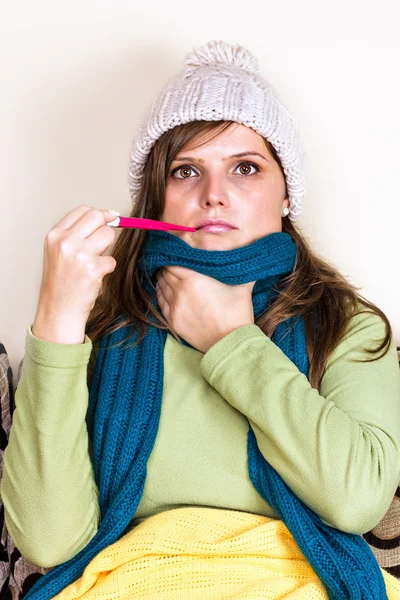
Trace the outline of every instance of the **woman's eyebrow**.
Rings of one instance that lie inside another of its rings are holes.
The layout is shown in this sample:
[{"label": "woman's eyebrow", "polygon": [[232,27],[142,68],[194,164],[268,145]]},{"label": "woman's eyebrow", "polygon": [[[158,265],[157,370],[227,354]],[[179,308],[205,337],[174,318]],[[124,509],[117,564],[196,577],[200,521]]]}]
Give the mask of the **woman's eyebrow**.
[{"label": "woman's eyebrow", "polygon": [[[246,151],[239,153],[230,155],[230,156],[223,158],[224,161],[234,158],[240,158],[246,156],[257,156],[263,159],[268,162],[267,158],[261,154],[255,151]],[[185,161],[189,161],[203,163],[205,162],[204,159],[188,156],[183,156],[179,157],[176,157],[173,162],[185,160]]]}]

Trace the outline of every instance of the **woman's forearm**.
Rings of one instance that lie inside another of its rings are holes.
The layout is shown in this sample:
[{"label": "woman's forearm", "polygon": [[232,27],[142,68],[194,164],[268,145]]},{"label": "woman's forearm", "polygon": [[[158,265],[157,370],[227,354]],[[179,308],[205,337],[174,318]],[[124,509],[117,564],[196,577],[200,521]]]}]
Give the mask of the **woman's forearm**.
[{"label": "woman's forearm", "polygon": [[20,552],[32,563],[45,567],[52,567],[73,557],[87,544],[97,531],[99,518],[98,493],[88,449],[88,437],[86,419],[88,399],[87,368],[92,346],[90,339],[86,337],[84,344],[64,344],[45,341],[35,337],[29,327],[27,332],[26,347],[20,381],[16,390],[16,404],[8,445],[4,454],[4,470],[1,486],[1,494],[5,511],[5,520],[10,535]]}]

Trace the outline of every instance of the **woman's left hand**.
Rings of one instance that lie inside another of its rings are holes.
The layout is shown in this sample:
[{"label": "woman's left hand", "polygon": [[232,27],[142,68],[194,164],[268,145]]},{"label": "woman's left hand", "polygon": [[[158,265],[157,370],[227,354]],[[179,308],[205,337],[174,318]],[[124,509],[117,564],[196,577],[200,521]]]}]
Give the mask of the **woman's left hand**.
[{"label": "woman's left hand", "polygon": [[214,278],[180,266],[167,266],[157,271],[156,277],[158,282],[156,294],[158,303],[164,317],[178,335],[195,348],[204,353],[213,345],[229,333],[241,326],[254,323],[254,316],[252,298],[252,291],[256,281],[244,284],[232,285],[223,283]]}]

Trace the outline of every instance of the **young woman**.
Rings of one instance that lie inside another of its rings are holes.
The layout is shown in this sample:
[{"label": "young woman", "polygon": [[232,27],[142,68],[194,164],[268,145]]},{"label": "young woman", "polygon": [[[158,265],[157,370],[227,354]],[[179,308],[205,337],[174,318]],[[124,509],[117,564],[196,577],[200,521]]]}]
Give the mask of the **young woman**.
[{"label": "young woman", "polygon": [[260,73],[255,58],[244,47],[213,41],[191,53],[182,72],[163,89],[143,119],[132,151],[129,179],[134,215],[193,227],[197,230],[161,232],[125,229],[118,232],[107,225],[115,215],[83,205],[68,213],[47,235],[42,286],[34,324],[28,328],[23,369],[16,395],[17,408],[5,457],[2,491],[7,527],[17,547],[31,562],[50,569],[33,587],[26,598],[284,598],[399,598],[400,582],[380,567],[362,535],[377,525],[389,507],[400,478],[400,381],[396,349],[389,320],[381,310],[366,299],[334,268],[316,254],[296,224],[305,194],[305,157],[294,121]]}]

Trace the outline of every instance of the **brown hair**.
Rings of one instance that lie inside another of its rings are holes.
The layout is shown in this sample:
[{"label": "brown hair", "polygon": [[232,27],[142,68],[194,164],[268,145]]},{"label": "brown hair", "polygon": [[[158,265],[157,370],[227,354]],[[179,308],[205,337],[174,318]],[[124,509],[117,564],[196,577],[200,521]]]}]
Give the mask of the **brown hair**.
[{"label": "brown hair", "polygon": [[[383,311],[358,293],[358,288],[346,280],[339,271],[315,253],[304,235],[287,216],[282,218],[282,231],[288,233],[297,243],[297,257],[293,271],[279,282],[279,294],[265,312],[254,321],[270,338],[280,322],[301,315],[305,318],[307,349],[310,362],[309,380],[311,385],[318,389],[328,358],[344,335],[351,318],[357,312],[374,312],[382,318],[386,325],[386,334],[381,344],[375,349],[363,349],[373,355],[386,347],[387,354],[392,338],[392,331],[389,321]],[[146,234],[145,230],[120,229],[114,243],[106,252],[115,258],[117,263],[115,270],[103,278],[102,287],[90,314],[86,327],[86,333],[93,342],[125,325],[132,325],[139,335],[138,344],[143,338],[149,324],[168,331],[180,342],[179,337],[160,312],[155,310],[142,285],[140,272],[137,266]],[[198,138],[212,139],[231,125],[233,121],[194,121],[173,128],[164,133],[152,148],[145,166],[142,183],[131,217],[161,219],[167,179],[172,162],[180,150],[187,144]],[[265,144],[284,174],[281,162],[273,146],[264,138]],[[319,329],[314,331],[313,313],[317,314]],[[359,302],[371,310],[359,311]],[[114,323],[123,313],[127,318]],[[146,316],[150,313],[155,317],[150,320]]]}]

